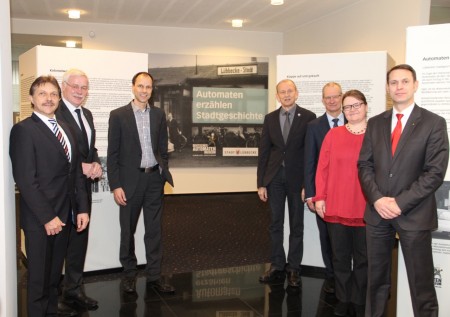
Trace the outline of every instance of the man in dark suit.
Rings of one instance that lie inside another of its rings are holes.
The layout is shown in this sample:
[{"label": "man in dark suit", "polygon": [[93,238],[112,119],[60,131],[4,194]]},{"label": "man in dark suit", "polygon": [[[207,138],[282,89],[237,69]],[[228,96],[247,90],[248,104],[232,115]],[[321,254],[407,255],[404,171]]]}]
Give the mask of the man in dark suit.
[{"label": "man in dark suit", "polygon": [[[102,176],[102,170],[95,146],[95,132],[92,114],[88,109],[82,107],[88,93],[89,86],[89,82],[85,73],[80,70],[74,69],[70,69],[64,73],[62,84],[62,100],[60,100],[58,108],[55,113],[56,117],[59,121],[63,121],[70,126],[76,133],[78,148],[81,155],[83,173],[85,177],[85,187],[88,194],[89,206],[89,216],[91,211],[92,197],[91,185],[93,180]],[[65,261],[65,273],[63,285],[63,298],[64,302],[89,309],[94,309],[99,305],[97,301],[87,296],[86,295],[82,286],[84,266],[88,242],[89,230],[89,226],[81,232],[74,230],[70,230],[67,253]]]},{"label": "man in dark suit", "polygon": [[164,186],[166,181],[173,186],[173,180],[168,168],[168,138],[166,118],[164,111],[149,104],[153,89],[153,78],[148,72],[139,72],[132,78],[132,90],[135,97],[130,103],[111,112],[109,121],[107,171],[110,187],[113,192],[115,201],[120,207],[120,224],[121,228],[120,259],[124,272],[123,291],[130,293],[135,293],[137,266],[135,251],[134,235],[142,207],[143,209],[145,231],[144,240],[147,264],[145,270],[148,285],[161,293],[174,293],[174,288],[170,285],[163,283],[161,279],[161,261],[162,257],[161,234],[161,221],[163,206]]},{"label": "man in dark suit", "polygon": [[368,290],[366,308],[366,315],[371,317],[384,316],[390,289],[390,279],[391,259],[396,233],[398,233],[404,257],[412,301],[414,316],[438,316],[438,304],[434,284],[434,270],[431,243],[431,231],[437,227],[437,210],[435,192],[443,182],[448,164],[449,148],[447,129],[445,119],[415,104],[414,94],[418,87],[415,70],[410,65],[403,64],[393,67],[387,74],[387,91],[393,101],[393,108],[369,120],[358,163],[360,181],[368,202],[364,218],[366,222],[368,263]]},{"label": "man in dark suit", "polygon": [[10,140],[10,153],[15,181],[20,191],[20,222],[25,234],[25,243],[28,266],[27,297],[28,317],[57,315],[63,316],[74,316],[78,313],[66,305],[58,305],[58,289],[71,224],[75,226],[78,232],[84,231],[89,221],[87,195],[83,178],[76,139],[70,127],[62,122],[56,122],[54,114],[58,106],[61,91],[56,79],[51,76],[40,76],[32,83],[30,89],[30,100],[34,111],[32,115],[14,126],[11,131]]},{"label": "man in dark suit", "polygon": [[[301,287],[300,269],[303,253],[304,206],[301,195],[304,178],[304,152],[307,123],[316,118],[315,114],[296,105],[296,100],[298,96],[298,91],[294,82],[286,79],[278,82],[276,97],[280,103],[281,107],[265,116],[259,151],[257,174],[258,197],[264,202],[269,201],[271,209],[271,221],[270,232],[272,244],[271,261],[271,268],[259,278],[260,282],[270,283],[284,280],[287,271],[288,277],[288,284],[292,287]],[[286,253],[283,246],[285,206],[286,198],[288,203],[290,232],[289,241],[289,251],[286,260]]]},{"label": "man in dark suit", "polygon": [[[305,145],[305,199],[309,209],[315,213],[314,203],[312,200],[316,193],[315,186],[315,180],[316,172],[321,146],[326,134],[331,128],[341,126],[345,124],[345,118],[342,112],[342,90],[340,84],[333,82],[329,82],[322,88],[322,102],[325,107],[326,111],[322,116],[308,123]],[[334,274],[332,260],[332,252],[331,245],[326,223],[321,217],[316,214],[316,220],[318,226],[322,256],[326,271],[326,279],[323,290],[328,293],[334,293]]]}]

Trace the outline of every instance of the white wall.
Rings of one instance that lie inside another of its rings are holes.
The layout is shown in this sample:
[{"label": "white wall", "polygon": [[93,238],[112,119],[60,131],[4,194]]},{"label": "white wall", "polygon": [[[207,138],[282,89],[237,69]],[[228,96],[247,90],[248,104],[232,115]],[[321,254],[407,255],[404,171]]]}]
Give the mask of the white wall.
[{"label": "white wall", "polygon": [[[236,56],[269,57],[269,108],[273,109],[275,105],[276,55],[282,54],[282,34],[271,32],[250,32],[243,30],[213,30],[122,25],[97,24],[78,22],[59,22],[12,19],[12,32],[22,34],[67,35],[83,37],[83,48],[151,53],[182,54],[220,56]],[[171,169],[175,180],[175,188],[166,187],[166,193],[193,193],[218,192],[256,191],[256,167],[246,167],[237,169],[233,168]],[[89,32],[94,32],[95,36],[91,37]]]},{"label": "white wall", "polygon": [[397,64],[405,62],[406,28],[412,26],[428,24],[430,9],[430,0],[362,0],[353,5],[342,10],[286,33],[284,40],[284,54],[330,53],[341,52],[374,51],[387,51]]},{"label": "white wall", "polygon": [[16,234],[14,190],[11,168],[9,157],[9,134],[12,124],[12,87],[10,25],[10,15],[9,0],[0,0],[0,105],[0,117],[2,118],[0,122],[0,147],[2,150],[0,156],[0,267],[0,316],[17,316],[17,289],[16,240],[15,238]]}]

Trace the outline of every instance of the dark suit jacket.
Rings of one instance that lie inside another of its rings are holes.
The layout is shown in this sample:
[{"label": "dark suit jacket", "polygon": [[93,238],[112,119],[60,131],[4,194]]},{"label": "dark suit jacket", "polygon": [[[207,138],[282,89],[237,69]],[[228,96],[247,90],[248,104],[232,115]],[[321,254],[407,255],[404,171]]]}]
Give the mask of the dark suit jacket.
[{"label": "dark suit jacket", "polygon": [[[59,106],[55,113],[58,122],[63,121],[69,125],[76,134],[76,137],[81,158],[83,163],[89,163],[96,162],[101,164],[97,151],[95,147],[95,142],[96,132],[94,126],[92,113],[87,109],[83,107],[80,107],[89,125],[92,132],[90,146],[87,145],[83,136],[81,129],[78,124],[75,120],[69,109],[65,104],[63,100],[61,99]],[[90,209],[88,210],[90,214],[91,208],[91,201],[92,189],[91,187],[92,181],[90,178],[84,177],[86,185],[86,191],[88,192],[89,202]]]},{"label": "dark suit jacket", "polygon": [[281,107],[265,116],[259,151],[257,174],[257,187],[265,187],[270,183],[282,164],[284,159],[287,181],[288,185],[292,191],[301,191],[303,186],[304,170],[304,166],[305,136],[308,122],[316,118],[316,115],[312,112],[297,105],[286,145],[283,139],[279,116]]},{"label": "dark suit jacket", "polygon": [[[323,115],[315,119],[308,123],[306,136],[305,141],[305,187],[305,198],[310,198],[314,197],[316,193],[315,188],[315,178],[317,167],[318,162],[320,154],[320,150],[324,139],[326,135],[330,129],[330,125],[326,113],[323,114]],[[344,118],[345,122],[348,121]]]},{"label": "dark suit jacket", "polygon": [[[135,190],[140,171],[139,172],[142,156],[142,152],[136,122],[131,103],[127,105],[111,111],[109,121],[108,144],[107,171],[109,183],[111,190],[122,187],[125,192],[127,198],[131,197]],[[173,186],[173,180],[168,168],[168,138],[166,118],[164,111],[151,105],[149,114],[150,116],[150,133],[154,155],[161,169],[161,175],[163,179]]]},{"label": "dark suit jacket", "polygon": [[91,111],[83,107],[80,107],[89,125],[92,132],[91,143],[86,152],[86,147],[82,133],[81,129],[76,121],[70,111],[65,104],[63,100],[61,100],[58,108],[55,113],[56,117],[58,121],[62,120],[72,127],[72,129],[76,132],[76,136],[78,141],[80,154],[82,159],[82,162],[86,163],[90,163],[94,162],[101,163],[98,156],[97,150],[95,147],[96,133],[94,125],[93,118]]},{"label": "dark suit jacket", "polygon": [[75,214],[79,212],[87,212],[88,208],[87,194],[85,188],[85,183],[81,168],[76,139],[70,128],[62,122],[58,122],[68,137],[72,150],[71,164],[69,163],[64,152],[63,148],[53,133],[37,115],[33,115],[13,126],[10,137],[10,155],[12,163],[14,179],[21,193],[20,215],[21,227],[26,230],[37,230],[57,216],[67,224],[71,208]]},{"label": "dark suit jacket", "polygon": [[437,227],[437,219],[436,202],[434,194],[445,178],[449,155],[449,145],[446,121],[441,117],[415,105],[413,110],[404,128],[394,158],[391,153],[391,127],[392,109],[370,119],[362,146],[358,163],[360,181],[368,201],[364,219],[368,224],[376,225],[382,220],[372,204],[381,197],[394,197],[402,212],[396,219],[401,228],[405,230],[430,230]]}]

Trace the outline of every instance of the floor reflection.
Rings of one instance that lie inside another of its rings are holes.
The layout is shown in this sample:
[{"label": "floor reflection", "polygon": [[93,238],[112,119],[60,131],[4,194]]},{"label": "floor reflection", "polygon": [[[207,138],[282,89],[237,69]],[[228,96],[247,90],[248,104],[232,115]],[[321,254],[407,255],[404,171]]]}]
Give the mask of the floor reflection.
[{"label": "floor reflection", "polygon": [[[136,294],[129,294],[122,291],[120,274],[102,275],[86,278],[85,293],[99,301],[99,308],[94,311],[79,311],[79,316],[84,317],[106,316],[111,317],[117,316],[122,317],[167,317],[171,316],[196,317],[217,317],[300,316],[333,316],[333,311],[336,300],[333,295],[326,294],[322,290],[324,279],[318,274],[309,274],[303,270],[302,283],[302,288],[290,288],[287,283],[271,285],[266,285],[258,283],[258,277],[268,268],[268,264],[259,264],[236,267],[206,270],[187,273],[174,274],[168,281],[177,289],[175,295],[161,295],[147,285],[145,276],[138,276],[136,287]],[[21,286],[19,301],[21,316],[25,317],[24,286]]]}]

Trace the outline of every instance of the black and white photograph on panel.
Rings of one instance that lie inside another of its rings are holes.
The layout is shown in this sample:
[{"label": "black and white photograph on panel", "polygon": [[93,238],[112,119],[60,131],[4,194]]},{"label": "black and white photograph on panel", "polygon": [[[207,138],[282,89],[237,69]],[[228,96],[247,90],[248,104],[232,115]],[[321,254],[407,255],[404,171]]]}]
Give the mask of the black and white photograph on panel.
[{"label": "black and white photograph on panel", "polygon": [[152,99],[153,105],[163,109],[166,114],[169,138],[168,144],[170,167],[209,167],[256,166],[263,121],[268,109],[268,58],[260,57],[230,57],[165,54],[153,54],[149,53],[149,73],[154,77],[154,87]]}]

